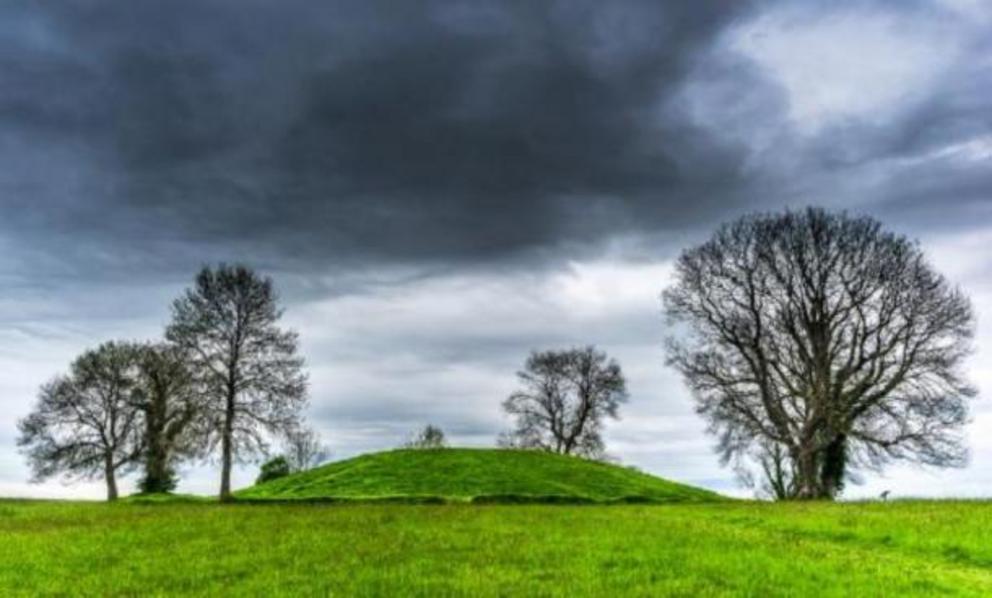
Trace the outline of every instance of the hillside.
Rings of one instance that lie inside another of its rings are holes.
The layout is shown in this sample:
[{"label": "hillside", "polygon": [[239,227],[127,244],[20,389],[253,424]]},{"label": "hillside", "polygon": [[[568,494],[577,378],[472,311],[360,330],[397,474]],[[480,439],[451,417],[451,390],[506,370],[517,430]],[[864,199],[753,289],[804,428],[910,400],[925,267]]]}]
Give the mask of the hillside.
[{"label": "hillside", "polygon": [[712,501],[722,499],[719,495],[705,490],[672,482],[624,467],[572,457],[533,451],[482,449],[440,449],[436,450],[397,450],[364,455],[251,487],[235,493],[238,499],[253,500],[396,501],[401,502],[550,502],[583,503],[636,502],[655,503]]}]

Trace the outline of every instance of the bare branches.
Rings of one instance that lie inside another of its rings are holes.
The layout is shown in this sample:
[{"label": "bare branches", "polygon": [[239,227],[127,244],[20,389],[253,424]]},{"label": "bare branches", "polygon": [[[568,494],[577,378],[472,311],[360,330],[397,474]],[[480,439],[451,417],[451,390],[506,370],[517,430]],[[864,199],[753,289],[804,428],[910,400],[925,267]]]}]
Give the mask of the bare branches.
[{"label": "bare branches", "polygon": [[244,267],[222,265],[215,270],[203,268],[192,287],[173,303],[173,321],[165,333],[171,344],[106,343],[74,360],[70,375],[58,377],[42,387],[35,411],[21,421],[19,443],[29,460],[36,480],[62,473],[68,477],[105,477],[110,499],[117,497],[116,473],[143,460],[146,474],[139,484],[144,492],[167,492],[175,486],[174,466],[183,458],[199,456],[220,445],[223,463],[221,497],[229,498],[231,466],[235,459],[248,459],[266,451],[268,437],[290,433],[298,442],[300,459],[311,461],[320,456],[315,437],[299,429],[299,411],[305,406],[307,381],[297,349],[297,333],[277,328],[280,315],[271,281]]},{"label": "bare branches", "polygon": [[221,499],[230,498],[230,474],[233,460],[263,453],[267,446],[262,432],[280,434],[293,428],[306,401],[307,378],[303,371],[303,359],[297,355],[298,338],[295,332],[280,329],[277,324],[282,312],[277,307],[277,298],[270,279],[261,277],[245,266],[221,265],[217,269],[204,268],[196,277],[194,286],[173,303],[173,320],[166,332],[167,338],[177,344],[190,360],[190,365],[204,393],[209,417],[217,423],[211,444],[220,443],[222,463]]},{"label": "bare branches", "polygon": [[61,474],[67,478],[91,479],[103,477],[107,485],[108,500],[117,499],[116,474],[135,465],[141,453],[140,416],[134,408],[135,396],[141,392],[138,383],[139,346],[128,343],[109,342],[82,354],[72,363],[69,375],[57,377],[42,387],[34,410],[18,423],[20,434],[18,444],[27,456],[35,481]]},{"label": "bare branches", "polygon": [[285,433],[283,445],[284,453],[286,459],[292,472],[306,471],[323,463],[330,458],[330,448],[322,443],[320,436],[313,428],[297,426]]},{"label": "bare branches", "polygon": [[600,432],[604,418],[617,418],[619,406],[627,400],[626,383],[617,361],[607,359],[606,354],[591,347],[561,351],[534,352],[528,359],[524,370],[518,373],[523,389],[512,394],[503,404],[504,410],[516,419],[516,428],[501,440],[502,444],[598,458],[602,456],[604,448]]},{"label": "bare branches", "polygon": [[663,294],[668,320],[689,325],[693,334],[686,340],[670,342],[669,362],[683,373],[696,398],[698,410],[707,417],[725,459],[758,450],[761,467],[785,451],[798,480],[794,493],[804,497],[833,496],[843,485],[844,463],[876,467],[892,459],[908,459],[936,465],[961,464],[964,452],[956,433],[967,418],[966,399],[975,393],[960,373],[960,365],[969,352],[974,317],[967,299],[930,268],[916,244],[883,230],[876,220],[811,210],[774,216],[749,216],[721,228],[709,242],[682,253],[676,265],[676,283]]},{"label": "bare branches", "polygon": [[197,384],[181,350],[171,344],[161,344],[141,346],[139,360],[139,389],[133,407],[142,414],[143,423],[143,443],[145,473],[138,485],[143,493],[170,492],[176,485],[175,467],[181,459],[199,456],[206,447],[206,439],[211,429],[202,390]]}]

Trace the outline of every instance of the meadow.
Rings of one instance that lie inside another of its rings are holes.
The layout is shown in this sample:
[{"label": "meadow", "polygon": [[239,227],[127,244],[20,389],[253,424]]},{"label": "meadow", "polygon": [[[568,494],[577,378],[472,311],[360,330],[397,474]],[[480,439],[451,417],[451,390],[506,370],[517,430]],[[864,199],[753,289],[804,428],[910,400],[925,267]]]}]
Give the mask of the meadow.
[{"label": "meadow", "polygon": [[74,502],[0,501],[0,592],[4,595],[141,595],[172,594],[420,596],[593,595],[887,596],[992,594],[992,502],[793,503],[776,504],[741,501],[655,505],[571,505],[223,504],[179,500],[148,503],[125,501],[115,504]]}]

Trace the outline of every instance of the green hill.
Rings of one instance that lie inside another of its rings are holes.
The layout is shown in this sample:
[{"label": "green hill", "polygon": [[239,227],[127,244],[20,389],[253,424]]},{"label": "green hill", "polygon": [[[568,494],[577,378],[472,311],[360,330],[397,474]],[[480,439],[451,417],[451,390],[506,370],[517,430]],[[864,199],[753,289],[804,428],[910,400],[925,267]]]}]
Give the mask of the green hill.
[{"label": "green hill", "polygon": [[327,465],[241,490],[234,495],[240,500],[443,502],[543,502],[584,503],[636,502],[651,503],[721,501],[721,496],[709,491],[668,481],[629,468],[567,456],[534,451],[483,449],[436,449],[432,450],[398,450],[369,454]]}]

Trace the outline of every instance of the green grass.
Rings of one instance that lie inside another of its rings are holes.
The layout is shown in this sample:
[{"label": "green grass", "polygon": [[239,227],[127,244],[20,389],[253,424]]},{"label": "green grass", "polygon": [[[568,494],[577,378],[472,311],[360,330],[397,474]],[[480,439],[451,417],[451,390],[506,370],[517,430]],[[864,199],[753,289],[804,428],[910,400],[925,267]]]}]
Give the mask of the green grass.
[{"label": "green grass", "polygon": [[365,501],[440,503],[454,502],[505,503],[547,502],[552,503],[599,503],[622,502],[655,503],[690,502],[722,500],[716,493],[664,480],[629,468],[572,457],[534,451],[483,449],[438,449],[434,450],[399,450],[370,454],[326,465],[306,472],[275,480],[236,492],[237,499],[258,500]]},{"label": "green grass", "polygon": [[513,596],[656,596],[660,595],[797,596],[857,596],[992,595],[992,502],[900,502],[885,504],[766,504],[738,501],[660,505],[573,506],[537,505],[379,505],[152,503],[122,504],[0,501],[0,595],[148,595],[171,593],[204,595]]},{"label": "green grass", "polygon": [[[0,595],[137,595],[550,596],[869,596],[992,595],[992,502],[932,502],[775,504],[738,501],[617,466],[528,451],[449,449],[429,451],[403,450],[367,455],[240,491],[238,503],[220,504],[196,496],[136,495],[113,504],[47,501],[0,501]],[[574,502],[583,505],[490,503]]]},{"label": "green grass", "polygon": [[120,501],[125,503],[142,504],[186,503],[191,503],[216,502],[217,498],[205,496],[186,494],[162,493],[137,493],[121,498]]}]

